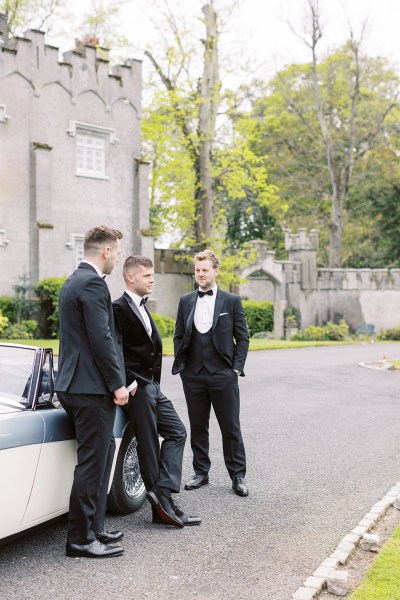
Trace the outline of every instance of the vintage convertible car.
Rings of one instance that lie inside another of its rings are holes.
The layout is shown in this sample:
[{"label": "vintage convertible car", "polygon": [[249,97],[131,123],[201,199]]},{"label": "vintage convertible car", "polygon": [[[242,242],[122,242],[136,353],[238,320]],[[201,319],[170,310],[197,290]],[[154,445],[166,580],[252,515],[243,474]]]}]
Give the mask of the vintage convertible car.
[{"label": "vintage convertible car", "polygon": [[[76,458],[76,443],[71,422],[54,394],[54,382],[53,353],[51,349],[0,343],[0,543],[3,543],[23,531],[67,512]],[[117,449],[115,455],[108,497],[108,511],[125,515],[139,509],[145,501],[145,490],[138,464],[135,436],[121,408],[117,407],[114,431]]]}]

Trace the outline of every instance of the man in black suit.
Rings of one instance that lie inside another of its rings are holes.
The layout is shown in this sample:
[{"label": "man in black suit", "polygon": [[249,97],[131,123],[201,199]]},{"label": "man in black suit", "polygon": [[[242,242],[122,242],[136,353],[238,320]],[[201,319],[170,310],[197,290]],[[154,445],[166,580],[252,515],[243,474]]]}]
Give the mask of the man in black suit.
[{"label": "man in black suit", "polygon": [[249,335],[242,303],[239,296],[217,289],[216,278],[219,272],[219,258],[212,250],[205,250],[194,257],[196,283],[200,288],[181,297],[178,309],[174,341],[175,358],[172,370],[173,374],[180,373],[186,399],[191,430],[194,474],[191,480],[185,485],[185,489],[192,490],[208,484],[211,462],[209,456],[209,424],[210,410],[212,405],[218,421],[222,436],[225,465],[232,480],[232,488],[238,496],[248,496],[248,489],[244,479],[246,471],[246,460],[239,419],[240,407],[238,376],[244,376],[244,367],[249,345]]},{"label": "man in black suit", "polygon": [[127,403],[129,395],[125,385],[125,377],[121,341],[115,325],[110,294],[104,277],[112,272],[120,253],[121,231],[103,226],[99,226],[87,231],[84,240],[84,258],[77,269],[66,281],[61,291],[59,302],[60,334],[60,349],[56,389],[60,402],[74,423],[77,442],[77,459],[70,499],[66,555],[73,557],[103,558],[122,554],[124,548],[110,544],[123,538],[121,531],[109,532],[103,530],[108,487],[115,448],[113,432],[116,404],[123,405]]},{"label": "man in black suit", "polygon": [[[130,389],[137,384],[136,394],[130,399],[126,409],[130,419],[134,426],[138,444],[137,448],[140,468],[147,492],[147,499],[152,503],[153,523],[165,523],[178,527],[200,524],[201,519],[196,516],[187,515],[173,502],[171,494],[180,492],[183,454],[186,437],[186,430],[169,399],[161,392],[160,385],[162,358],[162,340],[157,327],[145,305],[154,283],[154,269],[152,259],[142,256],[131,256],[126,259],[123,268],[123,274],[127,289],[122,296],[113,303],[122,336],[126,373],[126,383]],[[159,436],[164,438],[160,449]]]}]

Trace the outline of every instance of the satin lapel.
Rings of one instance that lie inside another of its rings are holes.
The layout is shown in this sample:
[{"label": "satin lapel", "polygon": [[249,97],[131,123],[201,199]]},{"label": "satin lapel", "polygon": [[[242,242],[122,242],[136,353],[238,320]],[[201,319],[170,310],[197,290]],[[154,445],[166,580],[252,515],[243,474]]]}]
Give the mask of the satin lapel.
[{"label": "satin lapel", "polygon": [[124,293],[124,297],[128,304],[128,305],[132,311],[140,321],[142,324],[146,332],[150,339],[152,339],[151,338],[148,333],[147,329],[141,314],[138,308],[131,298],[128,294]]},{"label": "satin lapel", "polygon": [[215,327],[217,323],[222,310],[222,308],[225,302],[225,296],[223,292],[218,289],[215,303],[213,320],[213,324],[212,329],[214,330]]},{"label": "satin lapel", "polygon": [[193,295],[189,300],[189,314],[186,323],[185,333],[185,337],[188,338],[191,336],[192,332],[193,324],[194,320],[194,316],[196,305],[198,295],[196,290],[194,293],[193,291]]},{"label": "satin lapel", "polygon": [[158,328],[153,319],[150,312],[148,311],[146,307],[145,306],[145,310],[149,318],[151,324],[152,330],[152,336],[149,336],[153,343],[158,340],[158,343],[162,344],[162,341]]}]

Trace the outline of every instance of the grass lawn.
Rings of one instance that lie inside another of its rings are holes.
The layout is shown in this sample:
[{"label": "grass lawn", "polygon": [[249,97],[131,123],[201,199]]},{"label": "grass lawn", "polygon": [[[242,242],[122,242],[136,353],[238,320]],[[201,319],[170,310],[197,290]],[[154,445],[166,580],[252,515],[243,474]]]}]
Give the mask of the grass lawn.
[{"label": "grass lawn", "polygon": [[369,570],[363,582],[357,590],[351,595],[349,600],[400,600],[400,526],[398,526],[388,543],[385,545]]},{"label": "grass lawn", "polygon": [[[250,350],[266,350],[290,348],[296,348],[314,346],[341,345],[351,343],[353,342],[331,342],[327,341],[315,342],[302,342],[279,340],[255,339],[250,339]],[[51,339],[37,339],[6,340],[0,339],[0,342],[21,344],[25,345],[40,346],[53,349],[55,355],[58,355],[59,351],[59,340]],[[163,338],[163,354],[167,356],[173,356],[173,338]]]},{"label": "grass lawn", "polygon": [[35,346],[47,348],[52,348],[54,353],[54,354],[58,355],[59,351],[59,339],[22,339],[14,340],[0,339],[0,342],[5,343],[18,344],[31,346]]}]

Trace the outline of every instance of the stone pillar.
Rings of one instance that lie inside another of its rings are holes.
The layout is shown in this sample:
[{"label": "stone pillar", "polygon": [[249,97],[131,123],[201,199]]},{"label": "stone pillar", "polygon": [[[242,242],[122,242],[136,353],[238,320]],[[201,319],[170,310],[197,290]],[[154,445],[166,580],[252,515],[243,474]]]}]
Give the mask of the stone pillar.
[{"label": "stone pillar", "polygon": [[37,143],[33,143],[31,150],[31,174],[30,197],[30,230],[31,234],[30,245],[30,273],[31,281],[35,282],[46,276],[42,268],[46,263],[46,258],[52,255],[53,232],[51,192],[51,152],[52,148],[46,144]]},{"label": "stone pillar", "polygon": [[148,191],[149,169],[149,163],[136,158],[135,163],[134,194],[133,202],[134,202],[132,231],[133,233],[133,253],[143,255],[149,257],[154,261],[154,238],[150,228],[150,222],[149,218],[150,212],[150,201]]},{"label": "stone pillar", "polygon": [[301,289],[317,289],[317,266],[316,257],[318,246],[318,230],[311,230],[308,235],[306,229],[299,229],[298,233],[292,233],[288,228],[285,232],[285,248],[289,253],[289,261],[299,261],[301,264],[301,281],[300,283]]},{"label": "stone pillar", "polygon": [[281,339],[284,335],[284,311],[287,305],[286,300],[280,299],[275,299],[274,304],[274,339]]}]

